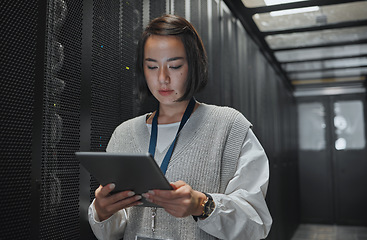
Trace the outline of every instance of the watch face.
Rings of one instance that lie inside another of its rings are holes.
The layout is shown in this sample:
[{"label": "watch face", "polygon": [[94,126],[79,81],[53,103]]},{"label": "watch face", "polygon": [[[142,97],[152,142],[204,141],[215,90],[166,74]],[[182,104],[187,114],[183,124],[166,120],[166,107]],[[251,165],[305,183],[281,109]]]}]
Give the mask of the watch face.
[{"label": "watch face", "polygon": [[215,207],[215,204],[212,198],[209,198],[207,203],[205,205],[205,210],[204,210],[206,217],[210,215],[213,211]]},{"label": "watch face", "polygon": [[209,207],[212,213],[213,209],[214,211],[215,205],[215,204],[213,200],[209,202],[211,203],[210,204]]}]

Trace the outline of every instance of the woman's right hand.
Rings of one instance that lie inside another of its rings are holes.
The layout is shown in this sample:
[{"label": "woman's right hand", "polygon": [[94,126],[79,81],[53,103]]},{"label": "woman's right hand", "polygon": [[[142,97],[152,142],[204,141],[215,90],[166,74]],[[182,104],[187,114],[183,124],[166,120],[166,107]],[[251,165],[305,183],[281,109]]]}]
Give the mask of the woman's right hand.
[{"label": "woman's right hand", "polygon": [[117,193],[111,195],[110,192],[115,188],[115,184],[109,184],[104,187],[100,185],[95,192],[95,199],[94,203],[97,214],[100,221],[106,220],[119,210],[133,206],[141,204],[140,199],[143,198],[139,195],[135,195],[134,191],[125,191]]}]

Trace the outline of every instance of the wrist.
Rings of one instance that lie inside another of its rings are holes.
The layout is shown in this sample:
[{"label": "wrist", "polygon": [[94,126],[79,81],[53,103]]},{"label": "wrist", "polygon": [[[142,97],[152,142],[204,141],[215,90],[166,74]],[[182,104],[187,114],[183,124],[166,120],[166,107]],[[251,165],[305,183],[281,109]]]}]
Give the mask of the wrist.
[{"label": "wrist", "polygon": [[193,215],[195,221],[197,221],[198,218],[203,219],[204,219],[210,216],[210,214],[214,211],[215,207],[215,204],[213,199],[212,196],[206,193],[202,193],[207,197],[205,199],[201,204],[199,209],[202,210],[201,214],[199,215]]},{"label": "wrist", "polygon": [[196,192],[198,193],[198,199],[196,205],[196,207],[192,214],[194,216],[199,216],[204,212],[204,208],[205,204],[206,203],[208,198],[207,197],[204,193],[200,192]]},{"label": "wrist", "polygon": [[94,204],[94,217],[97,222],[101,222],[111,217],[114,214],[109,215],[105,214],[100,214],[102,213],[102,209],[101,211],[98,206],[97,207],[95,201]]}]

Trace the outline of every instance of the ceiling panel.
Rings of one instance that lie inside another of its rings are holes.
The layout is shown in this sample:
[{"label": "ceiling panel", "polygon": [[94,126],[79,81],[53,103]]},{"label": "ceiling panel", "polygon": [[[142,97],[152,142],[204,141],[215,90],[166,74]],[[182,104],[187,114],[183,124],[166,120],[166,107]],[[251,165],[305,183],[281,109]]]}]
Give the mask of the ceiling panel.
[{"label": "ceiling panel", "polygon": [[303,84],[307,85],[311,83],[316,86],[324,87],[325,83],[331,84],[336,83],[340,88],[340,82],[345,82],[344,87],[352,82],[366,83],[367,69],[367,1],[338,0],[223,0],[239,19],[249,34],[262,49],[268,59],[288,83],[295,88]]},{"label": "ceiling panel", "polygon": [[367,44],[357,44],[355,45],[351,45],[332,47],[321,47],[305,49],[282,51],[278,51],[274,53],[279,62],[309,61],[311,60],[326,59],[347,57],[367,55]]},{"label": "ceiling panel", "polygon": [[356,67],[360,67],[364,66],[367,67],[367,57],[358,57],[360,58],[335,59],[331,60],[317,61],[311,61],[296,63],[292,63],[284,64],[282,65],[285,70],[289,73],[293,72],[312,71],[326,69],[347,68]]},{"label": "ceiling panel", "polygon": [[278,31],[301,28],[314,27],[322,25],[335,24],[345,22],[349,22],[367,20],[367,1],[359,1],[361,2],[356,2],[341,4],[322,6],[311,6],[307,8],[299,8],[302,10],[307,11],[296,14],[276,15],[282,13],[282,11],[274,11],[267,13],[262,13],[253,15],[253,19],[260,31],[264,32],[269,31]]},{"label": "ceiling panel", "polygon": [[265,0],[267,1],[261,0],[242,0],[242,2],[246,7],[251,8],[266,6],[270,6],[275,5],[282,3],[299,2],[306,1],[308,0],[286,0],[282,1],[272,0]]},{"label": "ceiling panel", "polygon": [[310,46],[317,46],[322,45],[333,44],[341,42],[345,44],[356,42],[362,40],[367,40],[367,26],[360,27],[346,28],[327,30],[315,31],[295,33],[285,34],[281,34],[266,36],[265,39],[269,45],[271,49],[298,48]]},{"label": "ceiling panel", "polygon": [[352,76],[356,77],[363,76],[367,74],[367,67],[360,67],[356,68],[349,68],[333,70],[312,71],[308,72],[295,72],[289,73],[290,80],[292,81],[296,80],[313,79],[335,78],[347,77]]}]

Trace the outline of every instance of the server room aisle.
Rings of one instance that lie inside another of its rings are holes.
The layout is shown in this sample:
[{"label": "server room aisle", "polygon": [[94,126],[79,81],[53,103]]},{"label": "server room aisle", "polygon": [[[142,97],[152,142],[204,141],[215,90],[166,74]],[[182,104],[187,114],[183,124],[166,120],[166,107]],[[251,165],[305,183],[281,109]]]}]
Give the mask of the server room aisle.
[{"label": "server room aisle", "polygon": [[343,226],[331,225],[309,224],[301,224],[297,230],[291,240],[367,240],[367,227],[357,226]]}]

